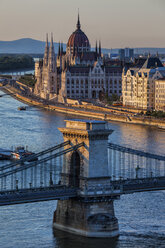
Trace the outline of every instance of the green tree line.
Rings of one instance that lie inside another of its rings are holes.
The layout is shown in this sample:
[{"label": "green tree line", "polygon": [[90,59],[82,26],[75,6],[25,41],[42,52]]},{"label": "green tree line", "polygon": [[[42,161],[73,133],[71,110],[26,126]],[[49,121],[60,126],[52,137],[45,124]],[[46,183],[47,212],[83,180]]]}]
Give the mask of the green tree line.
[{"label": "green tree line", "polygon": [[32,57],[28,55],[13,55],[15,56],[10,55],[6,55],[4,56],[0,56],[0,71],[11,70],[19,69],[32,68],[34,67],[34,61]]}]

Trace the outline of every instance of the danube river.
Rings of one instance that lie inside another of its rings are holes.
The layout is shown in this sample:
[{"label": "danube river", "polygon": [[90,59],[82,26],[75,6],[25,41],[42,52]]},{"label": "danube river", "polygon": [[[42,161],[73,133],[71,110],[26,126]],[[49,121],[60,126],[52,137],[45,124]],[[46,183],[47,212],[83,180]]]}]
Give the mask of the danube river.
[{"label": "danube river", "polygon": [[[115,201],[115,212],[119,222],[120,236],[118,240],[84,238],[61,232],[52,230],[52,223],[53,213],[56,207],[56,201],[26,204],[10,206],[0,207],[0,247],[5,248],[84,248],[124,248],[138,248],[151,247],[156,248],[165,247],[165,191],[139,193],[130,195],[122,196],[120,200]],[[24,111],[18,111],[17,108],[23,104],[8,96],[0,97],[0,148],[10,148],[13,146],[23,145],[28,146],[29,150],[36,152],[62,142],[62,136],[57,127],[63,127],[65,124],[64,120],[73,117],[59,114],[54,112],[42,111],[31,107]],[[109,138],[111,142],[133,148],[164,155],[165,145],[165,133],[163,130],[145,126],[131,125],[124,123],[114,123],[109,123],[109,127],[115,131],[112,134]],[[0,94],[4,94],[1,90]]]}]

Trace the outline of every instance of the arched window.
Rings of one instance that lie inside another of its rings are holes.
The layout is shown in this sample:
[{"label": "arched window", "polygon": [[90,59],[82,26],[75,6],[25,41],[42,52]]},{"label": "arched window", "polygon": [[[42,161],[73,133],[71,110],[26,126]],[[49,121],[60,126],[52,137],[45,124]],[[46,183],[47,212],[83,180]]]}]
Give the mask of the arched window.
[{"label": "arched window", "polygon": [[79,182],[80,178],[79,180],[80,174],[80,156],[78,152],[76,151],[75,150],[72,154],[71,158],[70,167],[69,182],[69,186],[78,187],[79,187]]}]

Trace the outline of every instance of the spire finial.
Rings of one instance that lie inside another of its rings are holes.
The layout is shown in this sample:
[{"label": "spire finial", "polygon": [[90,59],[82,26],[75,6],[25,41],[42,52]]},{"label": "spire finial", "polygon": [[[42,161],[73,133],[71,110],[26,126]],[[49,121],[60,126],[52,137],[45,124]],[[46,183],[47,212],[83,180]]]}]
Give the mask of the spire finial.
[{"label": "spire finial", "polygon": [[48,34],[46,34],[46,42],[44,56],[44,65],[48,66],[47,65],[48,63],[48,57],[49,49],[48,38]]},{"label": "spire finial", "polygon": [[78,11],[78,18],[77,25],[77,29],[80,29],[81,28],[80,21],[79,12],[79,8]]},{"label": "spire finial", "polygon": [[96,41],[96,45],[95,49],[96,55],[98,51],[97,48],[97,39]]},{"label": "spire finial", "polygon": [[99,55],[101,58],[101,41],[99,39]]},{"label": "spire finial", "polygon": [[46,33],[46,44],[48,44],[48,33]]},{"label": "spire finial", "polygon": [[53,45],[53,33],[51,31],[51,42]]}]

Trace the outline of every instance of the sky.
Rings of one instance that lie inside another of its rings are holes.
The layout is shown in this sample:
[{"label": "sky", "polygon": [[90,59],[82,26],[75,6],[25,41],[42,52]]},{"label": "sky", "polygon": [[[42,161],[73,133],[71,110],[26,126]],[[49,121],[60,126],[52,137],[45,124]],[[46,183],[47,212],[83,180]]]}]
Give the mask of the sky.
[{"label": "sky", "polygon": [[66,43],[69,37],[76,27],[78,8],[80,13],[80,17],[81,27],[87,36],[92,46],[95,46],[96,40],[101,40],[102,47],[107,48],[142,47],[165,47],[165,0],[0,0],[0,40],[7,41],[23,38],[31,38],[44,41],[47,33],[53,32],[54,40],[56,42],[62,41]]}]

